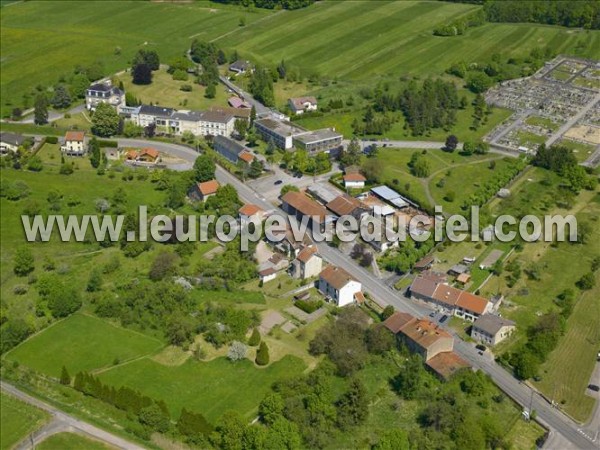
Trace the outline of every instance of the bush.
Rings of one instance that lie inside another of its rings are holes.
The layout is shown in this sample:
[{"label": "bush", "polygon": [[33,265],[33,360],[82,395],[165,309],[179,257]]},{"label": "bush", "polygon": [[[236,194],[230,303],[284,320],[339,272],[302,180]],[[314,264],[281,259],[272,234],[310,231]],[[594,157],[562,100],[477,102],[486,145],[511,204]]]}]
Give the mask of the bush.
[{"label": "bush", "polygon": [[308,314],[310,314],[323,306],[323,301],[321,300],[298,300],[295,302],[295,306],[299,308]]},{"label": "bush", "polygon": [[192,86],[188,84],[185,84],[180,87],[180,89],[181,91],[186,92],[191,92],[192,90]]},{"label": "bush", "polygon": [[187,81],[188,79],[188,75],[186,71],[177,69],[179,70],[175,70],[172,76],[172,79],[178,81]]},{"label": "bush", "polygon": [[263,342],[265,341],[261,342],[260,346],[257,352],[256,359],[255,361],[257,365],[262,366],[264,366],[268,364],[270,359],[269,355],[269,351],[267,346],[265,342]]},{"label": "bush", "polygon": [[58,137],[56,136],[47,136],[45,140],[46,143],[53,144],[57,144],[58,142]]},{"label": "bush", "polygon": [[259,345],[261,341],[261,337],[260,333],[257,328],[254,328],[252,334],[249,339],[247,344],[254,347]]}]

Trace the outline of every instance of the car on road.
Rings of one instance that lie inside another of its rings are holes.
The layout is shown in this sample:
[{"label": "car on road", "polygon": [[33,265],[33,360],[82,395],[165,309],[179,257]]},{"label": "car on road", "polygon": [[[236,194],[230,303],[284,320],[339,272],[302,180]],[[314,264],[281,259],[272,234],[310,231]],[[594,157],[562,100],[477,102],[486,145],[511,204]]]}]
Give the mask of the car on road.
[{"label": "car on road", "polygon": [[429,317],[433,317],[431,318],[435,317],[436,313],[434,312],[433,312],[429,314]]},{"label": "car on road", "polygon": [[283,183],[283,180],[276,180],[274,183],[274,185],[279,185]]},{"label": "car on road", "polygon": [[440,318],[439,323],[444,323],[449,317],[448,315],[444,315]]},{"label": "car on road", "polygon": [[587,387],[591,390],[596,392],[600,392],[600,387],[597,385],[591,384]]},{"label": "car on road", "polygon": [[481,351],[484,352],[487,350],[486,346],[482,344],[478,344],[477,346],[476,344],[476,349]]}]

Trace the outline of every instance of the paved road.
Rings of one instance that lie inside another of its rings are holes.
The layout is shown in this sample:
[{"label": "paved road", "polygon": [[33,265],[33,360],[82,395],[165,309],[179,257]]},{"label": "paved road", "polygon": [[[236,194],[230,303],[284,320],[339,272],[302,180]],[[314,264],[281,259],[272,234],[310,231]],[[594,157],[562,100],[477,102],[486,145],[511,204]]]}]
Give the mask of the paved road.
[{"label": "paved road", "polygon": [[[59,112],[52,110],[48,110],[48,122],[50,123],[59,120],[63,118],[65,114],[64,112]],[[7,123],[24,124],[34,124],[34,117],[32,113],[30,115],[18,121],[6,120],[1,121]],[[77,114],[85,111],[85,105],[81,104],[67,111],[71,115]],[[29,111],[33,112],[33,109],[30,109]]]},{"label": "paved road", "polygon": [[[74,431],[81,434],[86,435],[115,447],[128,450],[143,450],[144,448],[115,435],[73,417],[44,402],[33,397],[21,391],[12,385],[4,381],[0,381],[0,386],[3,391],[15,397],[24,402],[34,406],[51,414],[54,418],[51,422],[34,434],[34,445],[51,435],[63,431]],[[28,449],[32,448],[29,437],[18,446],[18,448]]]}]

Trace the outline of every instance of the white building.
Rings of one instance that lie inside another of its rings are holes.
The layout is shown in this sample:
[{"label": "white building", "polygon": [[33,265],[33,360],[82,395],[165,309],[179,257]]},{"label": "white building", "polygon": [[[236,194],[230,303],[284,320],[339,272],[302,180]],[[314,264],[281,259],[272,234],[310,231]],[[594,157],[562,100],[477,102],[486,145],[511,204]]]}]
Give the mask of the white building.
[{"label": "white building", "polygon": [[352,173],[348,173],[343,176],[344,186],[347,189],[363,189],[365,186],[366,179],[363,175],[358,172],[354,172]]},{"label": "white building", "polygon": [[19,147],[24,143],[25,139],[22,135],[11,133],[6,132],[2,132],[0,135],[0,154],[5,154],[9,152],[17,152]]},{"label": "white building", "polygon": [[116,108],[118,112],[121,107],[125,106],[125,93],[120,89],[113,86],[110,80],[105,80],[91,85],[86,91],[85,99],[86,101],[86,108],[89,110],[95,110],[98,104],[103,103],[107,103]]},{"label": "white building", "polygon": [[319,291],[325,296],[333,300],[337,306],[341,307],[359,302],[362,297],[362,285],[343,269],[336,266],[330,265],[323,270],[319,276]]},{"label": "white building", "polygon": [[318,276],[322,269],[322,265],[323,261],[320,255],[319,255],[315,246],[311,245],[303,248],[298,254],[296,258],[292,263],[291,270],[291,276],[295,278],[306,279]]},{"label": "white building", "polygon": [[311,96],[305,96],[307,97],[289,98],[288,103],[290,109],[293,113],[298,115],[311,111],[316,111],[318,107],[316,98]]},{"label": "white building", "polygon": [[80,156],[86,153],[87,149],[86,143],[85,132],[81,131],[70,131],[65,134],[64,143],[61,147],[61,151],[69,155]]}]

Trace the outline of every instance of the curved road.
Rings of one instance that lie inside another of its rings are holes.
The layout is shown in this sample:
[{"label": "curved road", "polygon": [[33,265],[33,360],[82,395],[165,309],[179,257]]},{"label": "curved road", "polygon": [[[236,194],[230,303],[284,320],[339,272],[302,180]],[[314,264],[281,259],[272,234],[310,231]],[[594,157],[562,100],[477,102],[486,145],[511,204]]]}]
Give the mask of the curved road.
[{"label": "curved road", "polygon": [[[531,404],[541,422],[548,426],[551,432],[547,448],[559,450],[576,449],[588,450],[598,449],[600,442],[593,434],[581,429],[578,424],[557,409],[527,385],[518,381],[503,368],[488,358],[479,355],[474,346],[463,341],[457,336],[455,347],[456,352],[475,367],[487,373],[502,390],[524,408],[528,408]],[[426,316],[431,310],[417,304],[402,294],[385,285],[371,273],[358,265],[338,250],[322,242],[318,247],[321,254],[327,261],[343,268],[362,283],[365,291],[369,293],[383,305],[392,305],[398,310],[418,316]],[[274,205],[234,176],[217,166],[216,178],[222,183],[228,183],[234,186],[243,201],[256,204],[266,210],[274,209]],[[119,139],[119,145],[142,146],[152,145],[160,151],[174,155],[189,162],[190,168],[198,154],[192,149],[179,145],[140,140]]]}]

